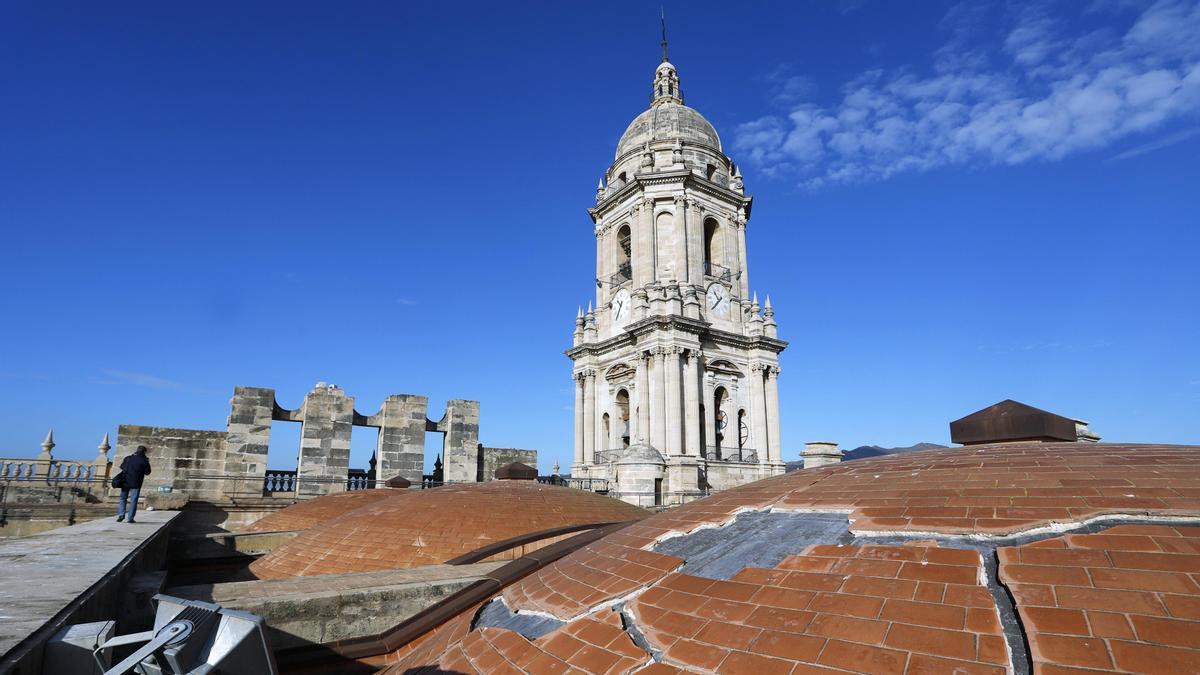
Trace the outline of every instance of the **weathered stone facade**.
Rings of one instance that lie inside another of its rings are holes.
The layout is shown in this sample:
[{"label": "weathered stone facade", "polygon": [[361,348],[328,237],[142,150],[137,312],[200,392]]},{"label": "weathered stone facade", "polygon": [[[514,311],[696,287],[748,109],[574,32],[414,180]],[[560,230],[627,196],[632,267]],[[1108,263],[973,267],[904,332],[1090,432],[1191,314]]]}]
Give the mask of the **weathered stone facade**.
[{"label": "weathered stone facade", "polygon": [[596,193],[596,206],[590,210],[596,238],[596,303],[577,316],[572,348],[566,354],[575,362],[575,454],[571,477],[607,480],[610,493],[640,505],[683,503],[711,489],[723,489],[784,471],[778,409],[778,356],[788,344],[778,339],[774,311],[768,298],[762,306],[749,287],[745,233],[752,205],[739,170],[723,152],[718,134],[703,116],[684,105],[675,66],[665,61],[656,68],[651,107],[630,124]]},{"label": "weathered stone facade", "polygon": [[427,419],[428,398],[410,394],[390,395],[376,414],[367,417],[354,410],[354,399],[336,386],[319,382],[306,396],[302,406],[292,411],[280,407],[271,388],[237,387],[231,400],[227,431],[194,430],[121,424],[117,444],[117,463],[140,445],[146,446],[153,471],[144,484],[145,493],[168,487],[194,499],[213,500],[234,497],[263,497],[272,422],[298,422],[303,424],[294,482],[287,490],[271,489],[275,497],[287,492],[298,499],[347,490],[352,430],[356,427],[378,428],[373,474],[367,474],[375,483],[357,487],[381,487],[388,479],[399,476],[413,484],[422,484],[426,432],[443,432],[444,473],[440,480],[447,482],[470,482],[490,480],[496,466],[516,460],[536,467],[536,450],[485,449],[479,440],[479,402],[466,400],[450,400],[440,422]]}]

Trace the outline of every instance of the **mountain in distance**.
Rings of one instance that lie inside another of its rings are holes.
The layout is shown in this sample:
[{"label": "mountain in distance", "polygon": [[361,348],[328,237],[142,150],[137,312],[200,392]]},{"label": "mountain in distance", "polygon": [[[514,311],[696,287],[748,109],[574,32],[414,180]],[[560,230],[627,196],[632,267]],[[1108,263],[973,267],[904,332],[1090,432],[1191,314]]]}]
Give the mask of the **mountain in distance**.
[{"label": "mountain in distance", "polygon": [[[843,461],[848,461],[890,455],[900,454],[917,451],[948,448],[946,446],[934,443],[921,442],[910,446],[887,448],[875,445],[862,446],[843,452]],[[803,460],[786,462],[786,471],[790,472],[803,468]]]}]

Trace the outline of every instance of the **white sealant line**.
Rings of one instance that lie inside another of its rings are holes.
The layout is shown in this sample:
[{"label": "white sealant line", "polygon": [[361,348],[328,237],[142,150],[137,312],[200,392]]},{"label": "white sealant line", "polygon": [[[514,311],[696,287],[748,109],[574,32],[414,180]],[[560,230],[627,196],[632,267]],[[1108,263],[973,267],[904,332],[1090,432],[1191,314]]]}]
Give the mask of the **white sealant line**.
[{"label": "white sealant line", "polygon": [[739,507],[731,512],[726,520],[719,522],[705,522],[690,530],[686,531],[678,531],[672,530],[658,537],[641,549],[648,551],[653,547],[665,541],[676,538],[690,535],[704,530],[713,529],[720,529],[732,524],[741,514],[754,512],[769,511],[772,507]]},{"label": "white sealant line", "polygon": [[[660,581],[661,578],[643,586],[639,587],[624,595],[597,604],[570,618],[565,620],[551,614],[537,610],[518,609],[513,614],[523,614],[548,618],[569,623],[588,616],[597,612],[634,599]],[[665,576],[679,571],[684,566],[682,564],[667,572]]]},{"label": "white sealant line", "polygon": [[1053,522],[1047,525],[1005,534],[969,533],[948,533],[935,531],[891,530],[849,530],[855,536],[864,538],[877,537],[909,537],[913,538],[930,537],[991,542],[1002,542],[1010,539],[1047,534],[1069,533],[1101,521],[1112,520],[1178,522],[1200,523],[1200,516],[1131,514],[1125,513],[1097,514],[1081,521],[1063,522]]}]

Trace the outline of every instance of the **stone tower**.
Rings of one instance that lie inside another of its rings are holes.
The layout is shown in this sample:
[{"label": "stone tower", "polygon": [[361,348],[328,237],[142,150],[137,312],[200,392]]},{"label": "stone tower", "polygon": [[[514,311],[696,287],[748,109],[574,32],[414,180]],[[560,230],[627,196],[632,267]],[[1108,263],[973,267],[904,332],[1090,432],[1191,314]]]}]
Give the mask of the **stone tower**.
[{"label": "stone tower", "polygon": [[610,493],[639,505],[680,504],[711,489],[723,489],[783,471],[778,407],[778,356],[787,343],[779,340],[770,299],[762,307],[750,292],[746,247],[746,228],[752,204],[735,163],[723,153],[718,133],[701,114],[685,105],[677,70],[667,59],[664,39],[663,61],[655,70],[649,108],[631,122],[619,142],[614,161],[597,187],[595,207],[589,209],[596,237],[596,299],[577,315],[571,357],[575,382],[575,436],[572,478],[606,479]]}]

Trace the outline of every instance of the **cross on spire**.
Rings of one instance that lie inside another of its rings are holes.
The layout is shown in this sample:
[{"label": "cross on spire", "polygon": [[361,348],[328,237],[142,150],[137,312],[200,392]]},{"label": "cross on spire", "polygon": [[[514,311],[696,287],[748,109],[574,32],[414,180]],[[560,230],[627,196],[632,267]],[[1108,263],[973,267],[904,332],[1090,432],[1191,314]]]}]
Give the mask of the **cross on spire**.
[{"label": "cross on spire", "polygon": [[665,21],[665,9],[660,6],[661,37],[662,61],[664,62],[668,62],[668,51],[667,46],[668,46],[666,34]]}]

